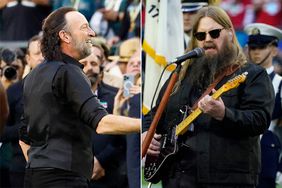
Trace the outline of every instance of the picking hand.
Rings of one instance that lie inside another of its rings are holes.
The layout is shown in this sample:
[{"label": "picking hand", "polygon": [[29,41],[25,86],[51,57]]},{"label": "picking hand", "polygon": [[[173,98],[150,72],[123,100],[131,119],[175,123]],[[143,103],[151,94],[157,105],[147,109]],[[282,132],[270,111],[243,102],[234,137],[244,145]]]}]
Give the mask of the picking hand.
[{"label": "picking hand", "polygon": [[[154,134],[154,136],[151,142],[147,151],[147,155],[158,156],[160,153],[161,142],[160,144],[161,135],[159,134]],[[148,132],[144,132],[142,135],[142,139],[144,140],[147,133]]]}]

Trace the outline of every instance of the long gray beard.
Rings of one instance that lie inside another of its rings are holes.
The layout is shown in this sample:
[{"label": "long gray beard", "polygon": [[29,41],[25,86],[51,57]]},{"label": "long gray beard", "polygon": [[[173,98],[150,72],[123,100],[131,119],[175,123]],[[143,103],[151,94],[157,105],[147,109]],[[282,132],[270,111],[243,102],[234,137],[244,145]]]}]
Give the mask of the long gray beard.
[{"label": "long gray beard", "polygon": [[225,41],[224,44],[225,44],[220,51],[218,55],[208,56],[207,55],[194,60],[193,64],[191,65],[191,69],[188,76],[190,77],[190,82],[192,85],[197,87],[201,89],[205,89],[214,81],[216,73],[220,73],[226,67],[234,62],[236,55],[236,49],[234,45],[233,45],[229,42]]}]

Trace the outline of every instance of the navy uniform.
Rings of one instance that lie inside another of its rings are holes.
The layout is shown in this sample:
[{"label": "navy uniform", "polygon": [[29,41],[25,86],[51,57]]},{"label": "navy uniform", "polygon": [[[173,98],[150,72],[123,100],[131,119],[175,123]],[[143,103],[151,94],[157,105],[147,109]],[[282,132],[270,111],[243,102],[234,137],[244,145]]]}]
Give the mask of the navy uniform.
[{"label": "navy uniform", "polygon": [[192,27],[193,17],[197,12],[199,10],[204,6],[207,6],[208,4],[208,0],[195,0],[191,2],[191,0],[182,0],[181,7],[181,9],[183,13],[184,34],[184,45],[185,49],[187,48],[190,41],[190,34]]},{"label": "navy uniform", "polygon": [[[282,77],[274,72],[274,68],[272,64],[273,57],[277,54],[277,48],[279,40],[282,38],[282,32],[281,30],[269,25],[260,23],[248,24],[244,29],[249,36],[248,43],[248,51],[250,59],[252,62],[265,68],[272,81],[273,86],[275,94],[275,104],[272,116],[272,120],[268,130],[261,136],[261,157],[262,165],[258,188],[275,188],[275,183],[276,175],[279,169],[279,158],[281,149],[282,137],[282,128],[277,126],[279,120],[282,116],[281,102],[282,98]],[[263,52],[260,54],[255,54],[255,53]]]}]

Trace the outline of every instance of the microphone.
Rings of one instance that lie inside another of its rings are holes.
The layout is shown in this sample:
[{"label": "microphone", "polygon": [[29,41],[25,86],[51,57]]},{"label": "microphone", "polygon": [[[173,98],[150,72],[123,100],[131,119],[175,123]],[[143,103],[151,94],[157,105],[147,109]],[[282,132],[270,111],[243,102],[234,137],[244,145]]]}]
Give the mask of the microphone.
[{"label": "microphone", "polygon": [[202,56],[206,53],[205,52],[203,48],[195,48],[195,49],[183,55],[178,57],[171,62],[172,63],[174,63],[178,65],[184,61],[188,59],[201,57]]}]

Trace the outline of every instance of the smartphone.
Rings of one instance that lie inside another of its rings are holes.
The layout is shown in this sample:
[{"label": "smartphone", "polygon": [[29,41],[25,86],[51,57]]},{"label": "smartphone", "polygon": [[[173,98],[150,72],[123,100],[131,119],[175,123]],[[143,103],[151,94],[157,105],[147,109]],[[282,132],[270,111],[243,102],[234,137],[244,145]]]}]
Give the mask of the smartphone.
[{"label": "smartphone", "polygon": [[124,88],[123,95],[125,97],[130,97],[131,95],[129,89],[130,91],[130,89],[134,84],[134,80],[135,76],[131,74],[125,74],[123,78],[123,90]]}]

